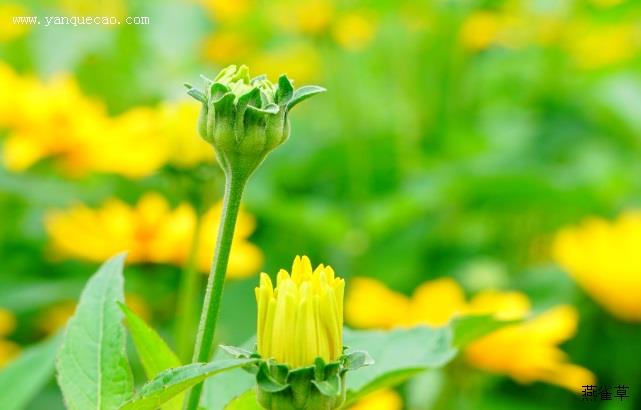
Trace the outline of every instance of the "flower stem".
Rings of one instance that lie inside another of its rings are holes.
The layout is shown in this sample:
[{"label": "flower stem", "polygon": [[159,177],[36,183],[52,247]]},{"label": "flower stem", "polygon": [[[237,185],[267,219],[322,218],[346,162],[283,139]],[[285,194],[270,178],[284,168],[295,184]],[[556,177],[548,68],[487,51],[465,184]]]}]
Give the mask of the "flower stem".
[{"label": "flower stem", "polygon": [[[213,341],[219,312],[226,273],[237,218],[243,191],[247,180],[246,176],[229,171],[226,176],[224,199],[215,252],[207,284],[204,302],[194,349],[193,362],[208,362],[212,353]],[[185,410],[197,410],[202,392],[203,384],[201,383],[192,388],[185,405]]]},{"label": "flower stem", "polygon": [[196,262],[199,247],[201,227],[203,218],[201,209],[196,209],[194,230],[191,243],[187,262],[182,271],[178,297],[177,310],[177,321],[175,331],[175,335],[177,342],[177,350],[180,360],[184,363],[188,362],[193,344],[193,338],[197,323],[196,315],[197,303],[197,296],[200,290],[200,274],[197,269]]}]

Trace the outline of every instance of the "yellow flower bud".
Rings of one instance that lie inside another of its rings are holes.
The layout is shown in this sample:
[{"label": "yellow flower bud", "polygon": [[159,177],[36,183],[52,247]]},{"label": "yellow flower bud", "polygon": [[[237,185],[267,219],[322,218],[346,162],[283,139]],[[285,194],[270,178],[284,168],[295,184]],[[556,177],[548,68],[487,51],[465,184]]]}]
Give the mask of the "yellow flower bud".
[{"label": "yellow flower bud", "polygon": [[342,341],[344,280],[335,276],[332,268],[321,264],[314,271],[308,256],[298,257],[294,260],[291,275],[285,269],[279,272],[277,278],[277,287],[273,287],[270,277],[266,273],[261,274],[260,285],[256,290],[258,309],[258,318],[257,339],[258,353],[264,358],[271,358],[292,368],[297,368],[313,365],[316,358],[320,357],[326,362],[336,361],[341,357],[343,348]]}]

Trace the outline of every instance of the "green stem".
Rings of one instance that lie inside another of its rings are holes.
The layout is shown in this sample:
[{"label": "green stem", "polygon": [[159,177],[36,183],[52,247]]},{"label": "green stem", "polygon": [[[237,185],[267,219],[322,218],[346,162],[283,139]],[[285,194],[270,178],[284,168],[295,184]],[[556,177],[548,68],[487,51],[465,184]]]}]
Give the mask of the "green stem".
[{"label": "green stem", "polygon": [[[226,176],[224,199],[215,252],[208,280],[194,351],[193,362],[208,362],[212,352],[213,342],[221,301],[225,278],[234,232],[242,195],[247,180],[245,176],[239,175],[229,171]],[[201,383],[192,388],[185,405],[185,410],[197,410],[202,392],[203,384]]]},{"label": "green stem", "polygon": [[199,240],[202,223],[202,210],[196,209],[196,216],[195,225],[187,262],[182,272],[177,305],[177,319],[175,331],[175,335],[177,343],[177,349],[180,360],[184,363],[188,362],[193,344],[193,337],[197,324],[196,320],[197,302],[197,297],[199,290],[200,274],[197,269],[196,264],[199,246]]}]

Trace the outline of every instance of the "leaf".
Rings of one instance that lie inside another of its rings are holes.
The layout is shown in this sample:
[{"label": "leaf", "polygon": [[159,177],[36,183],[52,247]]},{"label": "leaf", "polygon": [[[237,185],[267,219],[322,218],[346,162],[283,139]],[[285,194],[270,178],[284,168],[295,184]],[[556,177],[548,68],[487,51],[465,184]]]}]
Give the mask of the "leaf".
[{"label": "leaf", "polygon": [[[161,372],[170,368],[175,368],[181,366],[180,361],[175,354],[167,345],[157,332],[147,325],[144,320],[139,317],[124,304],[119,303],[120,308],[124,312],[129,330],[135,346],[148,379],[152,379]],[[179,395],[165,404],[163,408],[169,410],[181,410],[183,399],[183,395]]]},{"label": "leaf", "polygon": [[116,409],[131,396],[133,389],[133,381],[125,350],[125,330],[121,320],[123,315],[116,303],[124,301],[123,288],[124,281],[122,273],[125,254],[119,254],[104,263],[88,282],[83,291],[75,313],[69,321],[58,356],[56,365],[59,382],[68,410],[107,410]]},{"label": "leaf", "polygon": [[53,374],[56,354],[62,340],[61,334],[45,341],[29,347],[24,350],[19,356],[0,372],[0,409],[7,410],[16,410],[23,409],[29,402],[44,386],[50,379]]},{"label": "leaf", "polygon": [[497,320],[491,315],[472,315],[455,319],[451,325],[454,335],[453,345],[460,349],[464,348],[472,342],[490,333],[507,325],[518,323],[518,321],[513,321]]},{"label": "leaf", "polygon": [[227,406],[224,407],[225,410],[263,410],[260,406],[257,401],[256,394],[254,390],[250,389],[230,402]]},{"label": "leaf", "polygon": [[304,86],[294,91],[293,95],[291,99],[287,105],[288,110],[290,110],[299,103],[319,93],[322,93],[326,91],[326,89],[319,86],[312,85],[308,86]]},{"label": "leaf", "polygon": [[256,359],[229,359],[207,363],[195,363],[172,369],[162,372],[149,382],[143,386],[137,394],[131,400],[121,407],[121,410],[154,410],[172,398],[206,379],[211,376],[256,362]]},{"label": "leaf", "polygon": [[452,333],[449,327],[436,328],[424,327],[418,327],[410,329],[402,329],[390,331],[356,331],[345,329],[344,344],[350,347],[349,354],[351,349],[365,351],[374,359],[374,364],[347,374],[348,403],[352,403],[359,398],[378,389],[395,385],[429,368],[438,368],[446,364],[455,356],[457,351],[452,344]]},{"label": "leaf", "polygon": [[[255,375],[249,373],[243,369],[240,368],[216,375],[207,379],[204,385],[203,397],[200,403],[209,410],[222,410],[230,402],[252,388],[256,384]],[[253,351],[256,341],[254,336],[241,345],[243,351]],[[230,354],[221,348],[217,350],[214,356],[214,361],[228,358]]]}]

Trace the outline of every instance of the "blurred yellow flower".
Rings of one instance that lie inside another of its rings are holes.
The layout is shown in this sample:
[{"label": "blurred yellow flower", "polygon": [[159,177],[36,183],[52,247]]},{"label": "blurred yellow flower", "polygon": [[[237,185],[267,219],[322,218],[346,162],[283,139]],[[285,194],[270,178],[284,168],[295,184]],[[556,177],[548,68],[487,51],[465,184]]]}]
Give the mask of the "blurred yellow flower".
[{"label": "blurred yellow flower", "polygon": [[[514,10],[507,12],[499,12],[483,10],[474,12],[467,16],[462,24],[459,35],[463,47],[475,51],[483,50],[495,45],[512,48],[520,47],[538,37],[545,39],[545,36],[553,36],[552,27],[541,28],[538,26],[543,24],[540,18],[529,15],[524,15],[522,11]],[[536,24],[532,25],[532,19],[536,19]]]},{"label": "blurred yellow flower", "polygon": [[304,83],[313,82],[318,78],[321,65],[321,60],[318,52],[309,42],[295,42],[297,43],[287,44],[274,49],[268,50],[261,54],[254,56],[249,65],[257,72],[265,73],[268,78],[278,78],[281,74],[286,74],[291,78],[295,78],[297,82]]},{"label": "blurred yellow flower", "polygon": [[4,338],[15,330],[16,322],[14,315],[6,309],[0,308],[0,368],[4,367],[8,363],[20,352],[20,347],[15,343]]},{"label": "blurred yellow flower", "polygon": [[121,0],[58,0],[58,4],[62,11],[69,16],[114,16],[119,18],[123,18],[126,16],[127,12],[125,1]]},{"label": "blurred yellow flower", "polygon": [[522,383],[544,381],[575,391],[580,391],[582,385],[594,383],[594,376],[587,369],[568,363],[566,356],[557,346],[573,336],[576,330],[578,316],[575,310],[568,306],[560,306],[532,319],[527,319],[531,312],[530,302],[526,295],[518,292],[483,291],[467,302],[463,290],[453,279],[443,278],[426,282],[417,289],[411,298],[389,290],[372,279],[359,278],[351,281],[346,303],[346,318],[349,323],[359,327],[385,328],[414,326],[421,324],[440,326],[447,324],[453,318],[463,315],[492,315],[499,320],[525,319],[523,323],[510,325],[491,333],[472,343],[466,349],[466,356],[469,362],[482,369],[505,374]]},{"label": "blurred yellow flower", "polygon": [[[36,323],[36,327],[45,334],[52,334],[65,326],[69,318],[74,314],[77,303],[73,300],[69,300],[57,303],[47,308],[39,314]],[[135,294],[127,293],[125,296],[126,305],[139,316],[148,322],[151,316],[149,307],[145,301],[141,296]]]},{"label": "blurred yellow flower", "polygon": [[641,322],[641,211],[629,211],[622,214],[613,222],[598,218],[588,219],[579,226],[562,229],[556,236],[553,247],[554,258],[586,292],[612,314],[623,320]]},{"label": "blurred yellow flower", "polygon": [[581,69],[596,69],[625,62],[637,55],[641,44],[641,36],[636,25],[632,23],[626,23],[603,25],[582,22],[569,27],[565,42],[572,58]]},{"label": "blurred yellow flower", "polygon": [[31,12],[23,5],[16,3],[5,3],[0,5],[0,29],[0,43],[9,41],[22,36],[28,32],[29,32],[32,26],[29,24],[17,24],[13,23],[13,17],[24,17],[31,16]]},{"label": "blurred yellow flower", "polygon": [[268,13],[273,22],[282,30],[288,32],[317,34],[325,31],[328,27],[332,19],[334,12],[334,6],[331,0],[310,0],[302,2],[297,0],[286,0],[284,1],[268,3]]},{"label": "blurred yellow flower", "polygon": [[529,311],[529,302],[526,296],[517,292],[504,293],[491,291],[480,293],[470,301],[471,312],[478,314],[493,314],[498,319],[506,320],[525,319],[522,323],[507,326],[491,333],[473,342],[465,350],[467,360],[479,368],[487,371],[509,375],[520,383],[528,384],[537,381],[541,381],[560,386],[577,393],[581,392],[583,385],[596,383],[595,377],[589,370],[568,362],[568,356],[557,346],[575,335],[579,316],[575,308],[564,305],[553,308],[534,318],[527,319]]},{"label": "blurred yellow flower", "polygon": [[[157,194],[149,193],[142,197],[134,208],[117,199],[108,200],[100,209],[91,209],[84,205],[76,205],[67,210],[50,211],[45,218],[45,227],[50,237],[53,248],[57,255],[99,262],[123,250],[129,250],[128,261],[134,263],[151,262],[183,266],[188,259],[196,221],[195,210],[188,204],[182,203],[172,210],[166,199]],[[249,235],[254,231],[255,224],[253,217],[241,211],[236,229],[229,266],[229,276],[233,278],[247,277],[255,274],[262,262],[262,254],[259,249],[248,241]],[[203,216],[196,257],[197,267],[201,272],[207,272],[210,264],[217,234],[221,205],[217,204]]]},{"label": "blurred yellow flower", "polygon": [[201,106],[190,101],[183,100],[175,103],[166,103],[161,105],[158,109],[158,113],[159,137],[166,139],[168,143],[168,162],[179,167],[186,168],[204,162],[213,162],[215,158],[214,152],[210,145],[205,142],[198,134],[196,128],[197,120]]},{"label": "blurred yellow flower", "polygon": [[464,47],[473,50],[482,50],[487,48],[495,42],[500,26],[499,18],[496,13],[487,11],[478,11],[467,16],[462,25],[460,33],[460,38]]},{"label": "blurred yellow flower", "polygon": [[[346,300],[345,315],[347,322],[356,327],[361,328],[383,328],[387,329],[396,326],[401,318],[405,317],[409,311],[410,302],[405,296],[389,289],[379,281],[369,278],[361,277],[350,280],[350,291]],[[379,301],[385,301],[385,303],[379,303]]]},{"label": "blurred yellow flower", "polygon": [[401,410],[403,407],[403,403],[401,397],[396,391],[389,389],[383,389],[367,395],[352,406],[348,408],[351,410]]},{"label": "blurred yellow flower", "polygon": [[337,361],[343,352],[342,338],[343,330],[343,300],[345,281],[336,275],[330,266],[319,265],[313,269],[309,258],[297,256],[293,263],[291,274],[281,269],[277,276],[277,284],[275,289],[269,276],[263,272],[260,277],[260,286],[255,290],[258,308],[257,337],[257,348],[260,355],[265,358],[272,358],[293,368],[298,368],[313,365],[316,358],[320,357],[326,362]]},{"label": "blurred yellow flower", "polygon": [[253,49],[253,45],[247,34],[241,31],[231,30],[218,31],[206,38],[203,44],[203,55],[205,59],[220,65],[227,65],[244,60]]},{"label": "blurred yellow flower", "polygon": [[228,22],[233,21],[242,17],[250,11],[254,5],[254,0],[200,0],[200,2],[208,11],[213,19],[223,22]]},{"label": "blurred yellow flower", "polygon": [[376,19],[371,13],[354,11],[339,16],[332,28],[332,36],[339,45],[348,50],[353,51],[357,51],[366,47],[373,40],[376,33],[377,27]]},{"label": "blurred yellow flower", "polygon": [[2,152],[4,165],[14,172],[23,171],[44,159],[49,159],[69,174],[79,176],[91,172],[115,173],[132,178],[140,178],[150,175],[167,163],[182,167],[186,167],[213,160],[214,155],[211,149],[195,132],[199,105],[183,101],[162,104],[155,108],[147,107],[135,107],[121,114],[111,117],[107,115],[106,107],[99,101],[84,96],[75,81],[70,76],[60,75],[45,83],[30,77],[17,75],[9,66],[0,63],[0,127],[9,130]]},{"label": "blurred yellow flower", "polygon": [[111,172],[133,177],[140,177],[150,174],[164,164],[169,151],[166,140],[158,137],[155,112],[149,108],[136,108],[112,118],[108,117],[104,105],[83,95],[75,81],[69,76],[58,76],[46,84],[29,77],[18,77],[8,66],[0,66],[0,83],[3,89],[0,93],[0,107],[8,107],[8,113],[0,118],[0,126],[9,130],[3,149],[3,160],[6,167],[13,171],[23,171],[43,159],[50,158],[69,174],[80,175],[90,171]]}]

